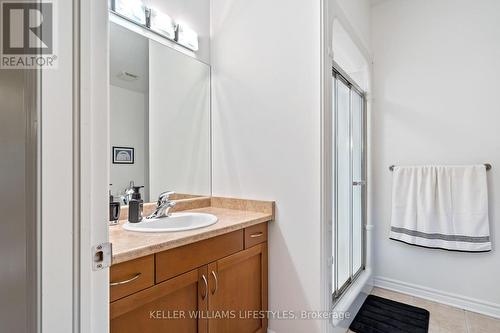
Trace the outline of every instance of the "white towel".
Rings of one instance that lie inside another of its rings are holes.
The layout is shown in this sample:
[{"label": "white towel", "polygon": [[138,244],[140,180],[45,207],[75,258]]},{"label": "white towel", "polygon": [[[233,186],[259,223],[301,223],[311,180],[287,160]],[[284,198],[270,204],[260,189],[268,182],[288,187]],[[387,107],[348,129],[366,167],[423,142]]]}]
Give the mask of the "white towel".
[{"label": "white towel", "polygon": [[474,166],[437,166],[395,167],[393,173],[392,210],[390,238],[396,240],[411,244],[427,247],[451,250],[472,252],[491,251],[488,212],[488,199],[486,170],[484,164]]}]

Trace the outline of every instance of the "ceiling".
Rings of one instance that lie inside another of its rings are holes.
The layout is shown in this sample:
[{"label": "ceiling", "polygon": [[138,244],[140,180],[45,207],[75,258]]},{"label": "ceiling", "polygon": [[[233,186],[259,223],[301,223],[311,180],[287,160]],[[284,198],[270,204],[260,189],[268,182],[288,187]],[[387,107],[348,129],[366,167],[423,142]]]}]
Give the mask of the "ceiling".
[{"label": "ceiling", "polygon": [[[140,92],[147,92],[148,82],[148,39],[138,34],[116,24],[110,22],[110,84],[127,89]],[[122,80],[117,76],[122,72],[127,72],[138,76],[137,80],[128,81]]]}]

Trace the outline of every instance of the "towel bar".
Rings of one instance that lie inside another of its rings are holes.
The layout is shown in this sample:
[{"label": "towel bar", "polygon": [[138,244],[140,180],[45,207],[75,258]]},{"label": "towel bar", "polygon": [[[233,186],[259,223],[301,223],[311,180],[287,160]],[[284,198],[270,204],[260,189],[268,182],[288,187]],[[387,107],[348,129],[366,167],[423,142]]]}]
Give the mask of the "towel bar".
[{"label": "towel bar", "polygon": [[[491,170],[492,169],[492,165],[488,163],[484,164],[484,165],[487,171]],[[389,165],[389,170],[392,171],[394,170],[395,166],[396,165],[391,165],[390,167]]]}]

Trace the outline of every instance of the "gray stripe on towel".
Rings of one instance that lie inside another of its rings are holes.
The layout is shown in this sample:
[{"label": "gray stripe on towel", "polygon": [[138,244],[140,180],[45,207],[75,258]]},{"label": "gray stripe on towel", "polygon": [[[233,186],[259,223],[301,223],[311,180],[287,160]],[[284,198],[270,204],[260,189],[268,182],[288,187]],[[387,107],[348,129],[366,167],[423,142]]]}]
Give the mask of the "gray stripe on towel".
[{"label": "gray stripe on towel", "polygon": [[475,237],[471,236],[455,235],[448,235],[436,233],[428,233],[391,226],[391,231],[398,233],[406,234],[412,236],[424,238],[429,239],[438,239],[448,241],[454,241],[476,243],[482,243],[491,241],[489,236],[479,236]]}]

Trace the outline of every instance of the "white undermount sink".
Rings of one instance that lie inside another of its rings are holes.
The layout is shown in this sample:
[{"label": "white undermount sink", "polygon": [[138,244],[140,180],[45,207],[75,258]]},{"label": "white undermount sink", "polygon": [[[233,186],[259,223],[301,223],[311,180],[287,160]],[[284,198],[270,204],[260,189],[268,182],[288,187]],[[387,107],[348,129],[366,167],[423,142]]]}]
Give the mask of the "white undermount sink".
[{"label": "white undermount sink", "polygon": [[131,231],[156,233],[163,232],[173,232],[191,230],[206,227],[215,224],[217,221],[217,217],[211,214],[203,213],[195,213],[188,212],[184,213],[172,213],[169,217],[150,219],[144,218],[140,223],[133,223],[127,222],[123,225],[123,229]]}]

